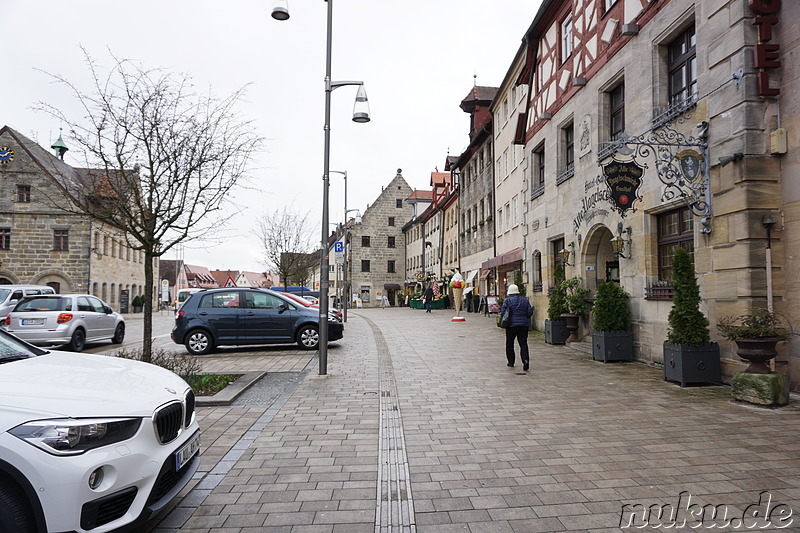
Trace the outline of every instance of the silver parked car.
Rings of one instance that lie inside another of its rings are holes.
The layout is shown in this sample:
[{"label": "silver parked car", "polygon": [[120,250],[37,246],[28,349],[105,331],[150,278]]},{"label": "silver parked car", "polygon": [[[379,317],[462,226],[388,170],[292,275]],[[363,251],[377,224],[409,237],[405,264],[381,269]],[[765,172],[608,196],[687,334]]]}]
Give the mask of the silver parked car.
[{"label": "silver parked car", "polygon": [[54,294],[24,297],[5,319],[6,330],[21,339],[38,346],[53,346],[64,345],[69,350],[78,352],[82,351],[86,343],[108,340],[115,344],[123,343],[125,332],[125,319],[97,297],[84,294]]}]

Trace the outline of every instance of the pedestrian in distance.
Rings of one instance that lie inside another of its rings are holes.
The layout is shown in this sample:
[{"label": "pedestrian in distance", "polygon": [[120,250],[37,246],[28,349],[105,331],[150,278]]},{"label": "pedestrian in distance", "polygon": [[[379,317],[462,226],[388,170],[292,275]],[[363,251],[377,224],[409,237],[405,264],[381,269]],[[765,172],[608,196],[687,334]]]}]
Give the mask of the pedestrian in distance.
[{"label": "pedestrian in distance", "polygon": [[524,371],[529,370],[529,352],[527,343],[530,317],[533,315],[533,308],[527,299],[519,294],[518,285],[512,284],[508,287],[506,299],[503,302],[500,313],[502,317],[507,309],[509,312],[509,324],[506,330],[506,345],[505,345],[507,361],[507,366],[514,367],[515,363],[515,353],[514,342],[516,340],[520,347],[520,357],[522,361]]},{"label": "pedestrian in distance", "polygon": [[426,313],[431,313],[432,306],[432,302],[434,295],[433,290],[431,285],[428,285],[423,295],[424,303],[425,305]]}]

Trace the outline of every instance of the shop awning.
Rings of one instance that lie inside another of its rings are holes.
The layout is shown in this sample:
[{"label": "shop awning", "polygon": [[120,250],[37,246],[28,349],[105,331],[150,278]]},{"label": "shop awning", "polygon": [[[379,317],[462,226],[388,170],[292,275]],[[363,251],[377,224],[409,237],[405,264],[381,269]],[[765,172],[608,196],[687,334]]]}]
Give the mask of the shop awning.
[{"label": "shop awning", "polygon": [[478,269],[475,269],[469,273],[466,279],[466,282],[467,284],[472,283],[473,280],[478,272]]},{"label": "shop awning", "polygon": [[386,283],[388,284],[384,284],[384,290],[400,290],[401,288],[402,287],[398,284],[394,283]]},{"label": "shop awning", "polygon": [[481,266],[482,269],[490,269],[499,266],[509,264],[523,260],[524,254],[523,248],[519,247],[510,251],[483,262]]}]

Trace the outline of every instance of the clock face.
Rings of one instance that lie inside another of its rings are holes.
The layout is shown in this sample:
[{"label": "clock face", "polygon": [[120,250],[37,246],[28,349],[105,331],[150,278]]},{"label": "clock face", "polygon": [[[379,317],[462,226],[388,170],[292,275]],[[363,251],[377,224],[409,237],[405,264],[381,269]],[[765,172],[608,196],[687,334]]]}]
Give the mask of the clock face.
[{"label": "clock face", "polygon": [[13,160],[14,152],[10,149],[6,147],[2,147],[0,150],[0,164],[5,164]]}]

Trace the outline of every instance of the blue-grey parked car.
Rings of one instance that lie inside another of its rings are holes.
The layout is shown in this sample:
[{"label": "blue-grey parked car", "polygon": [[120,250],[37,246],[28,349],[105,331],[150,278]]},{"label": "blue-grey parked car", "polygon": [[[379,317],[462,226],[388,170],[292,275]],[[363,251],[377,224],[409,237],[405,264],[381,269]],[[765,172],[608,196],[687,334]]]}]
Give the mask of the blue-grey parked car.
[{"label": "blue-grey parked car", "polygon": [[[279,293],[265,289],[251,288],[223,288],[203,290],[192,294],[176,314],[176,322],[170,337],[175,343],[184,345],[191,354],[200,355],[208,353],[220,346],[297,343],[302,349],[313,350],[319,347],[319,310],[301,306]],[[334,313],[328,313],[328,340],[333,341],[343,338],[343,324]]]}]

